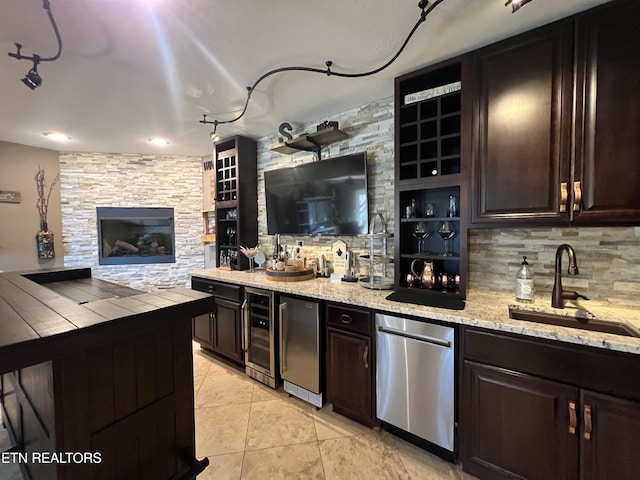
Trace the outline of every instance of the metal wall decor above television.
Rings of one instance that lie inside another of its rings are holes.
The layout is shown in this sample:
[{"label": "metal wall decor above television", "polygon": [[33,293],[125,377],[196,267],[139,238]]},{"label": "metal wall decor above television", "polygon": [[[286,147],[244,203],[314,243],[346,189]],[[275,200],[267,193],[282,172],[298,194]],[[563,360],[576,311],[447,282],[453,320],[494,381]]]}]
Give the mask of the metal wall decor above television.
[{"label": "metal wall decor above television", "polygon": [[268,234],[311,235],[334,235],[341,236],[365,234],[368,229],[367,162],[366,151],[295,166],[268,171],[264,172]]}]

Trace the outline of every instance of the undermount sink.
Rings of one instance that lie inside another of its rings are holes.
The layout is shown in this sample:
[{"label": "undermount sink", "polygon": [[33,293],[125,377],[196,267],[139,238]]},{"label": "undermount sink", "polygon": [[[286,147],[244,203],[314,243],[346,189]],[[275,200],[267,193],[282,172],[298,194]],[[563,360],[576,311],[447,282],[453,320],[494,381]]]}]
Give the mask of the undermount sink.
[{"label": "undermount sink", "polygon": [[632,326],[620,322],[599,320],[594,318],[585,318],[566,316],[543,312],[523,310],[509,306],[509,318],[566,327],[614,334],[633,337],[640,337],[640,332]]}]

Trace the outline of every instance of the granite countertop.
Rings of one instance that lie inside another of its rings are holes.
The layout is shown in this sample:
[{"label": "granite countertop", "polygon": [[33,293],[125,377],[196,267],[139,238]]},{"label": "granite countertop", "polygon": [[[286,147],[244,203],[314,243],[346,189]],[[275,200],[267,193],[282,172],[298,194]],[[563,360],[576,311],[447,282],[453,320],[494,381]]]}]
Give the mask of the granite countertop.
[{"label": "granite countertop", "polygon": [[[192,271],[193,276],[286,293],[370,308],[381,311],[403,315],[410,315],[458,324],[502,331],[629,353],[640,354],[640,338],[619,335],[513,319],[509,319],[509,306],[516,304],[513,295],[503,293],[475,290],[469,292],[464,310],[452,310],[392,301],[385,299],[392,292],[366,289],[354,283],[334,282],[329,279],[318,279],[296,282],[279,282],[268,280],[263,271],[229,271],[212,268]],[[600,320],[625,323],[640,331],[640,314],[635,310],[616,307],[595,300],[572,302],[566,302],[566,309],[556,309],[551,307],[550,293],[536,296],[536,302],[530,305],[518,304],[517,308],[571,317],[594,317]]]}]

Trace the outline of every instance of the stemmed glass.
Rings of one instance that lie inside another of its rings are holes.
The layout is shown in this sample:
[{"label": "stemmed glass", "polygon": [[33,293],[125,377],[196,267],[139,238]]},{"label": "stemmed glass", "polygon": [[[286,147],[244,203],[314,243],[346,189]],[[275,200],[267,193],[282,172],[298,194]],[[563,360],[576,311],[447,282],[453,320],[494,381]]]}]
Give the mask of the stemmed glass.
[{"label": "stemmed glass", "polygon": [[242,246],[239,247],[240,251],[249,259],[249,267],[250,265],[249,272],[253,274],[254,259],[256,255],[260,250],[260,245],[255,246],[257,247],[251,248],[250,248]]},{"label": "stemmed glass", "polygon": [[227,231],[226,232],[228,236],[228,240],[230,245],[236,244],[235,243],[234,238],[236,234],[236,228],[234,227],[227,227]]},{"label": "stemmed glass", "polygon": [[422,250],[423,240],[430,237],[430,234],[424,222],[419,221],[415,223],[412,230],[412,234],[418,241],[418,254],[423,253]]},{"label": "stemmed glass", "polygon": [[438,231],[438,232],[444,241],[444,251],[443,256],[453,256],[453,253],[449,251],[449,241],[456,233],[453,227],[449,221],[443,222]]}]

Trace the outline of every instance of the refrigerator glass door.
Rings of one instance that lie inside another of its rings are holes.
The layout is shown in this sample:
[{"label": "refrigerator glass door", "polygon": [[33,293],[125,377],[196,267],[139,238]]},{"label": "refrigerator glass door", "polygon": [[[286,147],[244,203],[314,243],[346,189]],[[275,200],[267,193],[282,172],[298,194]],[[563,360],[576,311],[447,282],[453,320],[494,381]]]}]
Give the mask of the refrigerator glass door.
[{"label": "refrigerator glass door", "polygon": [[271,373],[272,359],[272,343],[271,338],[273,334],[272,316],[270,310],[270,296],[248,291],[246,292],[247,308],[247,343],[246,347],[247,353],[246,361],[254,366],[258,366],[264,369],[264,373]]}]

